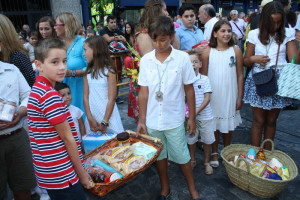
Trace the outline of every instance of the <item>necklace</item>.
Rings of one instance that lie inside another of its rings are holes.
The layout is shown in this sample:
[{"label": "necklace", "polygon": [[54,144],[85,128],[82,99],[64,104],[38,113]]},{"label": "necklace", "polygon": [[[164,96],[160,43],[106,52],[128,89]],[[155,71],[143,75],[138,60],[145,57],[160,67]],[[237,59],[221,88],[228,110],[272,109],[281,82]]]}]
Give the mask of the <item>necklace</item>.
[{"label": "necklace", "polygon": [[161,77],[160,72],[160,71],[158,67],[158,64],[156,64],[157,69],[159,78],[159,89],[156,93],[155,99],[159,102],[161,102],[163,99],[163,92],[161,90],[161,82],[164,75],[167,70],[167,68],[169,64],[169,62],[166,66],[166,67]]}]

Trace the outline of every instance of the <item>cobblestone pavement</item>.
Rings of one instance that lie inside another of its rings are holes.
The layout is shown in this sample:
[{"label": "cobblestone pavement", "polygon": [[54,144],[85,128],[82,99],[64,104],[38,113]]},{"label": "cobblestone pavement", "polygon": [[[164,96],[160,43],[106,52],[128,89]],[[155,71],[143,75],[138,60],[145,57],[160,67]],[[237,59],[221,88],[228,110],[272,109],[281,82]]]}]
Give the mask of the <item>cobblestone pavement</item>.
[{"label": "cobblestone pavement", "polygon": [[[195,182],[199,192],[205,199],[214,200],[254,200],[261,199],[237,187],[230,182],[222,162],[220,162],[220,167],[214,170],[214,174],[209,176],[204,174],[204,168],[203,164],[204,160],[204,152],[198,148],[196,152],[196,157],[198,165],[194,168],[194,174]],[[87,200],[93,200],[99,199],[106,200],[150,200],[155,199],[160,190],[160,185],[155,163],[145,171],[137,176],[136,178],[111,192],[103,197],[98,197],[90,193],[86,192]],[[280,150],[288,154],[295,162],[299,169],[300,157],[300,132],[299,128],[300,114],[300,110],[289,111],[288,109],[281,112],[278,121],[275,142],[275,149]],[[169,200],[189,200],[190,198],[186,183],[178,165],[171,163],[168,169],[168,173],[170,181],[171,193]],[[248,105],[244,105],[241,112],[243,123],[233,134],[233,143],[250,144],[250,130],[252,122],[252,116],[251,107]],[[275,200],[283,200],[300,199],[300,179],[298,174],[296,179],[289,184],[282,192],[272,199]],[[127,117],[127,96],[122,96],[124,103],[118,105],[123,124],[125,129],[136,130],[136,125],[133,119]],[[223,147],[222,143],[219,147],[219,151],[221,151]]]}]

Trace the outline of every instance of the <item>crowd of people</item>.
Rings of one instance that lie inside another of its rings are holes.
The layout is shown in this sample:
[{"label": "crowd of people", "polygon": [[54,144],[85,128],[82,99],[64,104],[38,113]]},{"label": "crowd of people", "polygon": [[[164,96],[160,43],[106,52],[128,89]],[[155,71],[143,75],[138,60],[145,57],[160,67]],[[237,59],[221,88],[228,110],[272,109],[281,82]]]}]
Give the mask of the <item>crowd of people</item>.
[{"label": "crowd of people", "polygon": [[[203,4],[197,12],[193,5],[185,4],[180,7],[178,17],[171,19],[164,0],[147,0],[138,24],[121,20],[118,28],[116,16],[107,15],[105,28],[98,24],[89,23],[85,32],[77,17],[73,13],[63,12],[56,16],[55,20],[48,16],[42,17],[37,23],[36,31],[24,24],[23,31],[18,33],[9,18],[0,13],[0,106],[12,101],[18,106],[11,121],[0,121],[0,173],[2,178],[0,182],[0,199],[4,199],[8,188],[12,190],[15,199],[30,199],[30,191],[38,185],[38,191],[47,199],[85,199],[83,188],[90,189],[90,177],[83,167],[84,146],[82,144],[82,135],[110,131],[117,133],[125,131],[116,103],[122,103],[122,99],[118,98],[118,82],[121,78],[123,69],[129,71],[135,69],[140,73],[136,80],[131,75],[130,92],[128,96],[128,117],[134,118],[137,124],[137,134],[147,134],[161,139],[164,146],[156,162],[161,186],[157,199],[166,199],[170,193],[170,185],[168,177],[168,160],[179,165],[185,178],[192,199],[203,199],[195,185],[192,169],[198,165],[195,156],[196,144],[199,140],[203,143],[204,157],[204,174],[211,175],[219,166],[219,143],[222,135],[225,147],[231,144],[233,130],[242,122],[240,112],[243,103],[248,103],[252,106],[253,118],[251,133],[251,144],[259,147],[262,138],[275,140],[276,122],[281,109],[292,105],[293,99],[273,94],[263,96],[257,93],[255,82],[253,78],[255,74],[273,68],[278,79],[284,66],[294,58],[296,64],[300,64],[300,49],[296,47],[300,39],[300,21],[295,13],[290,10],[291,0],[262,0],[259,13],[244,13],[232,9],[228,17],[220,16],[211,4]],[[130,51],[123,60],[118,56],[113,62],[109,48],[113,41],[135,49],[136,54]],[[204,26],[204,31],[197,26],[197,17]],[[267,143],[264,148],[271,149]]]}]

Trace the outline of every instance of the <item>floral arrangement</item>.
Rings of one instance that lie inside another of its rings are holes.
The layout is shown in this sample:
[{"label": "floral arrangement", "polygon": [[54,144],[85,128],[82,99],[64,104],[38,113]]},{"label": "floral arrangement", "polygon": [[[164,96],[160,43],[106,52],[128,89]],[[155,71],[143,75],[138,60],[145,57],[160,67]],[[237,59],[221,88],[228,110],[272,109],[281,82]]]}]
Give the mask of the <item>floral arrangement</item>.
[{"label": "floral arrangement", "polygon": [[139,64],[141,57],[137,51],[127,42],[127,46],[128,48],[131,52],[134,57],[133,68],[134,69],[127,69],[123,70],[123,74],[130,76],[131,76],[132,80],[132,83],[133,81],[135,87],[138,88],[139,88],[138,83],[137,85],[139,74]]}]

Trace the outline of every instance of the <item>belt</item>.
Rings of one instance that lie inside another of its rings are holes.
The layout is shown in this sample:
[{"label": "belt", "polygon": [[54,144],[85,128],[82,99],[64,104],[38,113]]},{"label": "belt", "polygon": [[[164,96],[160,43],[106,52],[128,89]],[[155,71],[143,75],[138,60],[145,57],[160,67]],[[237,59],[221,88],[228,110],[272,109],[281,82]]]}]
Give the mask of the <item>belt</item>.
[{"label": "belt", "polygon": [[20,132],[22,128],[18,128],[20,129],[17,129],[13,131],[9,134],[4,135],[0,135],[0,140],[8,138],[13,135],[19,132],[19,130]]}]

